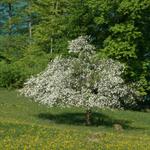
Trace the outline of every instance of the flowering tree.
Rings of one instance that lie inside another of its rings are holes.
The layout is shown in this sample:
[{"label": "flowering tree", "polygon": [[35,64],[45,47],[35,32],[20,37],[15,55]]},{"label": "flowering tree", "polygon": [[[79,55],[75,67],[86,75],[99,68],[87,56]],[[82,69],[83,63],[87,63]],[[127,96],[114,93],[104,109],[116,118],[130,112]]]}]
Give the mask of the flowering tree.
[{"label": "flowering tree", "polygon": [[87,124],[90,124],[90,114],[91,109],[96,107],[101,108],[113,108],[120,107],[120,99],[126,98],[133,99],[132,93],[134,92],[124,83],[124,80],[120,77],[124,70],[124,65],[111,59],[105,60],[99,60],[94,57],[94,47],[88,42],[90,38],[86,36],[84,37],[82,36],[70,42],[69,43],[69,52],[78,54],[78,58],[67,58],[67,59],[59,57],[55,58],[42,73],[39,74],[35,77],[30,78],[25,84],[23,89],[20,90],[21,93],[28,97],[30,97],[37,101],[50,107],[56,106],[65,107],[73,107],[71,106],[82,107],[87,110],[86,117]]}]

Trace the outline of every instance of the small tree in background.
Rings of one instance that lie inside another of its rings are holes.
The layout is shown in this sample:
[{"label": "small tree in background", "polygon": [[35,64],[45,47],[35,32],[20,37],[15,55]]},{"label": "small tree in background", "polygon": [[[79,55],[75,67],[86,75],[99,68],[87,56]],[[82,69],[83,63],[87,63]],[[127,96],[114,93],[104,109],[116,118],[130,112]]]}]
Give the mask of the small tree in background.
[{"label": "small tree in background", "polygon": [[36,76],[31,78],[25,83],[24,88],[20,90],[21,93],[28,97],[32,98],[36,101],[49,106],[50,107],[58,106],[61,107],[82,107],[86,109],[86,121],[87,125],[91,125],[91,112],[92,108],[120,108],[120,99],[126,99],[127,101],[133,99],[133,95],[134,91],[125,84],[121,76],[124,70],[124,65],[118,62],[113,61],[112,59],[104,60],[99,60],[94,57],[94,52],[95,48],[89,42],[90,37],[86,36],[81,36],[76,39],[69,42],[69,52],[78,54],[78,58],[71,57],[66,59],[66,58],[57,57],[53,61],[49,63],[48,67],[41,73]]}]

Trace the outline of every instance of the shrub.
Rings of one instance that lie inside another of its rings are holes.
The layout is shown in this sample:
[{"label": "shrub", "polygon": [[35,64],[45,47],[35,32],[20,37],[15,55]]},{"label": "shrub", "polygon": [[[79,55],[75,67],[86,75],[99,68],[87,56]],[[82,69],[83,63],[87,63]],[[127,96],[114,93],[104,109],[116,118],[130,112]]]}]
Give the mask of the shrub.
[{"label": "shrub", "polygon": [[25,75],[23,71],[19,68],[18,67],[18,66],[11,64],[9,64],[2,62],[0,64],[0,87],[18,87],[22,85],[25,80]]},{"label": "shrub", "polygon": [[17,61],[10,64],[7,64],[9,63],[3,61],[1,62],[0,63],[0,87],[15,88],[21,88],[26,79],[30,77],[30,76],[38,73],[44,69],[48,62],[49,57],[45,56],[41,56],[29,55]]}]

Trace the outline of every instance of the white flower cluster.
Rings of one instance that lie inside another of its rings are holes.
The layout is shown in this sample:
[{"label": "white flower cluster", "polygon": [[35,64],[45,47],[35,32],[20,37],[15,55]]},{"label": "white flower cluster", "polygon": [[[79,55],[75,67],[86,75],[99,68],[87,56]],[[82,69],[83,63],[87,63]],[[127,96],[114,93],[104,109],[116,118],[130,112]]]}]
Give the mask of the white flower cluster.
[{"label": "white flower cluster", "polygon": [[[20,90],[21,93],[28,97],[30,97],[39,102],[43,104],[47,104],[50,107],[56,106],[67,107],[71,107],[73,106],[89,108],[95,107],[102,108],[107,108],[120,107],[120,103],[119,100],[123,98],[127,98],[132,99],[132,90],[126,85],[120,75],[124,72],[124,67],[121,63],[113,61],[112,59],[105,60],[101,60],[93,59],[93,57],[88,55],[88,59],[81,59],[81,57],[77,58],[70,58],[66,59],[59,57],[55,58],[42,73],[39,74],[35,77],[33,77],[26,82],[23,89]],[[83,44],[86,41],[84,40]],[[86,55],[83,56],[86,57]]]},{"label": "white flower cluster", "polygon": [[89,44],[90,38],[89,36],[81,36],[76,39],[71,41],[69,41],[69,47],[68,45],[69,52],[70,52],[78,53],[83,51],[87,52],[85,51],[89,52],[93,51],[95,48],[93,45]]}]

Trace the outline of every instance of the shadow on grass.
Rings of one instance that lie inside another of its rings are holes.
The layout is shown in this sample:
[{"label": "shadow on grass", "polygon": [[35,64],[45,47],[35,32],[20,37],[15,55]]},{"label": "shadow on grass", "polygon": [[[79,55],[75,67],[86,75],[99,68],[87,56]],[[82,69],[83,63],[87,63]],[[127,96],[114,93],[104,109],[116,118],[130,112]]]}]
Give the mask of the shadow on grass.
[{"label": "shadow on grass", "polygon": [[[54,122],[54,123],[63,124],[78,125],[82,126],[83,124],[85,127],[85,113],[68,113],[54,114],[46,113],[42,113],[38,115],[39,118],[44,120],[48,120]],[[115,124],[119,124],[120,125],[125,129],[136,129],[132,127],[130,125],[131,122],[126,120],[118,120],[105,115],[102,113],[92,113],[92,125],[90,126],[100,126],[111,127]]]}]

